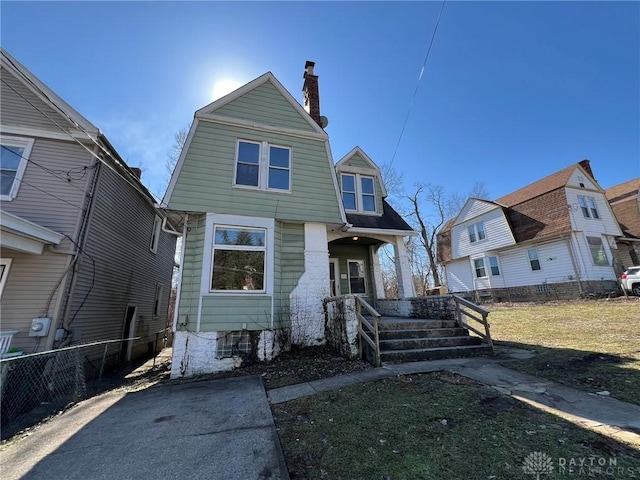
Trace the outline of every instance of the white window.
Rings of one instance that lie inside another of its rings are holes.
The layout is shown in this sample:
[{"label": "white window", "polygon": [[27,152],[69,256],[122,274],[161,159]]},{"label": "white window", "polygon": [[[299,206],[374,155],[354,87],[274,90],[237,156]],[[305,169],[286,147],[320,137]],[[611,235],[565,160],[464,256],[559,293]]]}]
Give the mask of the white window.
[{"label": "white window", "polygon": [[237,146],[235,176],[234,186],[252,187],[263,190],[290,191],[291,179],[291,151],[290,147],[272,145],[267,142],[255,142],[243,140],[239,140]]},{"label": "white window", "polygon": [[486,277],[486,271],[485,267],[484,260],[483,258],[479,258],[474,260],[474,264],[475,272],[477,278],[484,277]]},{"label": "white window", "polygon": [[348,260],[348,266],[349,286],[351,294],[366,294],[365,269],[365,265],[364,260]]},{"label": "white window", "polygon": [[470,243],[475,243],[476,241],[480,241],[486,239],[486,235],[485,231],[484,222],[479,222],[468,226],[469,239]]},{"label": "white window", "polygon": [[160,313],[160,309],[161,305],[164,286],[163,284],[157,282],[156,287],[153,308],[153,315],[154,317],[158,317]]},{"label": "white window", "polygon": [[160,236],[162,221],[161,217],[156,215],[154,221],[152,233],[150,243],[150,252],[156,253],[158,247]]},{"label": "white window", "polygon": [[32,139],[28,139],[17,137],[12,137],[1,135],[0,140],[0,200],[7,201],[13,200],[17,195],[20,184],[25,171],[34,141]]},{"label": "white window", "polygon": [[7,279],[12,259],[0,259],[0,296],[2,295]]},{"label": "white window", "polygon": [[528,257],[530,265],[532,271],[536,271],[541,270],[541,267],[537,252],[538,251],[534,248],[528,250]]},{"label": "white window", "polygon": [[267,247],[266,243],[267,231],[263,228],[254,228],[235,226],[218,225],[214,226],[213,256],[210,292],[254,292],[265,293],[266,253]]},{"label": "white window", "polygon": [[500,274],[500,270],[499,266],[498,257],[494,256],[489,256],[491,257],[488,257],[491,274],[493,276],[499,276]]},{"label": "white window", "polygon": [[599,219],[599,214],[595,202],[595,198],[591,197],[578,196],[579,204],[584,218],[588,218]]},{"label": "white window", "polygon": [[604,248],[602,240],[600,237],[595,237],[587,236],[587,241],[592,257],[594,265],[604,266],[608,265],[608,260]]},{"label": "white window", "polygon": [[376,206],[375,183],[374,177],[365,176],[358,174],[341,174],[342,195],[343,203],[345,210],[372,213],[376,213]]}]

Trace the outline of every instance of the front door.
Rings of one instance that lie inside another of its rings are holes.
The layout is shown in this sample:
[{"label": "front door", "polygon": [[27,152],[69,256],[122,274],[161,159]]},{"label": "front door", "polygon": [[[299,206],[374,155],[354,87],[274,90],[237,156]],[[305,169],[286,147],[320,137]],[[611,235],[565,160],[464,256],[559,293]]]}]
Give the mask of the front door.
[{"label": "front door", "polygon": [[340,296],[340,283],[339,266],[338,259],[330,259],[329,263],[330,289],[330,297],[335,297]]}]

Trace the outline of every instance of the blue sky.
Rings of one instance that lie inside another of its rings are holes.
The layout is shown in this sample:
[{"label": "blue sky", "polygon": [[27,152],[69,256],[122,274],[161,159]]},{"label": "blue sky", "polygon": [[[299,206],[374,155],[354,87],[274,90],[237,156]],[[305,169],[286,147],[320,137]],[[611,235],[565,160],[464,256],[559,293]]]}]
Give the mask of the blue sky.
[{"label": "blue sky", "polygon": [[416,181],[442,185],[450,192],[467,193],[478,180],[493,199],[585,158],[590,158],[597,181],[606,188],[640,175],[640,2],[447,2],[416,97],[412,96],[442,2],[12,2],[1,2],[1,45],[106,134],[130,166],[143,166],[143,181],[153,191],[161,195],[167,178],[164,165],[176,131],[190,123],[195,110],[213,101],[213,85],[243,84],[270,70],[299,101],[305,60],[314,60],[320,84],[321,113],[329,118],[328,131],[335,162],[357,144],[379,164],[390,163],[410,104],[411,113],[394,161],[408,188]]}]

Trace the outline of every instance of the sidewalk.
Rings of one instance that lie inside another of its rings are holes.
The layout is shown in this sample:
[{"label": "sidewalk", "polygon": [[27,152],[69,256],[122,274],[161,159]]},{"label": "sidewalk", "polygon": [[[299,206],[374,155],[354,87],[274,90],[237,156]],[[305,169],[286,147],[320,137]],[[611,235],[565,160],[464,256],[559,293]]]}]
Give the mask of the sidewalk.
[{"label": "sidewalk", "polygon": [[502,393],[568,420],[580,426],[634,446],[640,449],[640,406],[623,402],[612,398],[584,392],[500,366],[492,359],[480,357],[471,358],[429,361],[385,365],[379,368],[275,389],[267,392],[270,404],[281,403],[320,392],[338,389],[355,384],[383,379],[405,374],[414,374],[445,370],[461,375],[494,388]]}]

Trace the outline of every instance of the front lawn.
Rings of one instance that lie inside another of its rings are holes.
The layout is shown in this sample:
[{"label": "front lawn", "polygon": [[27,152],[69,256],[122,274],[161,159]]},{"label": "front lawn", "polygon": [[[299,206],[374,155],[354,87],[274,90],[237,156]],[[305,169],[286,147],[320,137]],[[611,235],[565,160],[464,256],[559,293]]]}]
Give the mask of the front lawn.
[{"label": "front lawn", "polygon": [[484,306],[491,311],[489,318],[492,337],[497,345],[505,345],[532,350],[537,354],[529,360],[503,362],[504,366],[535,375],[593,393],[606,391],[619,400],[640,404],[640,299],[629,297],[609,300],[571,301],[537,304],[496,304]]},{"label": "front lawn", "polygon": [[[632,471],[635,477],[640,477],[640,461],[631,449],[608,438],[583,429],[460,376],[445,372],[403,376],[357,385],[272,406],[285,456],[292,479],[425,479],[452,480],[533,479],[543,472],[539,455],[534,462],[533,452],[542,452],[552,468],[552,475],[543,475],[538,478],[566,478],[571,459],[578,462],[594,458],[624,469],[625,479]],[[584,470],[581,478],[614,478],[605,471]],[[530,467],[528,473],[522,468],[526,464]],[[564,475],[560,470],[564,461]]]}]

